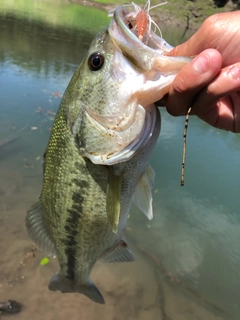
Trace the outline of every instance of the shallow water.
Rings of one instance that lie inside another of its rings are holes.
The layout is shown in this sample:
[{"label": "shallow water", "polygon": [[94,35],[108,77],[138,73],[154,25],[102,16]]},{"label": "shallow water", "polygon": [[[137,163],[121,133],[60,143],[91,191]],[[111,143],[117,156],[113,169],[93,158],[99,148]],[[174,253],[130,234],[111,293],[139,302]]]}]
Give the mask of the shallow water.
[{"label": "shallow water", "polygon": [[17,319],[67,319],[121,319],[220,320],[238,320],[240,313],[240,247],[239,180],[240,136],[214,129],[191,116],[188,134],[185,186],[180,188],[180,181],[184,118],[175,119],[162,110],[162,130],[151,163],[156,173],[154,192],[154,217],[151,222],[133,206],[126,231],[126,238],[136,258],[136,262],[110,265],[98,263],[93,271],[92,277],[107,302],[103,307],[93,303],[82,295],[51,292],[47,288],[50,277],[58,270],[57,260],[53,259],[46,265],[40,266],[44,253],[35,250],[25,230],[24,220],[27,210],[39,196],[42,180],[42,155],[46,146],[54,117],[64,90],[86,51],[93,37],[108,21],[107,15],[104,21],[103,12],[84,8],[90,28],[86,26],[77,28],[81,12],[73,5],[48,5],[39,7],[38,1],[32,1],[27,9],[20,6],[15,12],[1,2],[0,55],[0,189],[0,301],[14,299],[24,304],[24,310],[13,317]]}]

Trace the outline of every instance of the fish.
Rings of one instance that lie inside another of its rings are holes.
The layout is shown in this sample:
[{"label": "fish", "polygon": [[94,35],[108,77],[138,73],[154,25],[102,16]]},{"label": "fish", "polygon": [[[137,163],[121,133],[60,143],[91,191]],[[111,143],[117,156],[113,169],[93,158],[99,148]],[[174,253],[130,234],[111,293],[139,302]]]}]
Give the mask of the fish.
[{"label": "fish", "polygon": [[26,217],[26,226],[30,237],[40,250],[45,251],[48,255],[57,257],[60,269],[49,281],[49,290],[56,291],[81,293],[93,301],[101,304],[105,303],[104,298],[90,277],[91,271],[98,260],[106,263],[127,262],[136,260],[123,237],[132,201],[136,203],[139,208],[151,220],[153,216],[152,201],[152,191],[155,173],[149,163],[150,156],[160,132],[160,112],[154,103],[163,97],[177,73],[189,60],[183,57],[168,57],[163,54],[171,49],[164,40],[148,29],[141,41],[129,26],[126,18],[134,10],[133,6],[120,6],[114,12],[110,24],[96,35],[79,67],[73,76],[64,94],[55,119],[48,144],[43,156],[43,185],[39,199],[28,211]]}]

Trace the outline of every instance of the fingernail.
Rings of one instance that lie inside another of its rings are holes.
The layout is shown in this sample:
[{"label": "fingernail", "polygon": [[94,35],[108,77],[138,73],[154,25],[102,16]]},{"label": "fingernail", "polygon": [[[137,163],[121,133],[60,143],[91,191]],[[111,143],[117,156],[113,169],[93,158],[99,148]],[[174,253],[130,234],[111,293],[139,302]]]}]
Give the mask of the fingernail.
[{"label": "fingernail", "polygon": [[197,71],[201,74],[205,73],[208,67],[208,59],[205,57],[201,56],[197,56],[193,61],[194,61],[194,65],[193,65],[196,71]]},{"label": "fingernail", "polygon": [[240,79],[240,68],[237,66],[233,66],[231,69],[231,74],[234,79]]}]

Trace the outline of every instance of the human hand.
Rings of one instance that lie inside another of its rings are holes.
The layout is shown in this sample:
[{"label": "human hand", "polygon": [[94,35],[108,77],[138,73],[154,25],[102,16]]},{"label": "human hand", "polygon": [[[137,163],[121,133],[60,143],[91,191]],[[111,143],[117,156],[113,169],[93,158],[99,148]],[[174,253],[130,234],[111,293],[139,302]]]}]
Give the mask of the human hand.
[{"label": "human hand", "polygon": [[236,11],[214,15],[206,19],[200,28],[187,42],[174,48],[169,54],[173,56],[187,56],[198,55],[180,71],[173,82],[166,100],[166,107],[169,113],[176,116],[186,114],[188,108],[192,106],[192,113],[196,115],[211,125],[218,128],[228,130],[234,132],[240,132],[240,27],[240,11]]}]

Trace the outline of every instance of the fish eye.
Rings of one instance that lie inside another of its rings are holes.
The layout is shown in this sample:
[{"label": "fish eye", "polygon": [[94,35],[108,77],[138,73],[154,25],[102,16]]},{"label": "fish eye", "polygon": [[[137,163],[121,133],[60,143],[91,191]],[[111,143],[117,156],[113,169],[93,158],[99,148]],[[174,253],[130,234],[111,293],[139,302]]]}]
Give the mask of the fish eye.
[{"label": "fish eye", "polygon": [[92,54],[91,54],[88,60],[88,65],[90,70],[95,71],[97,71],[101,69],[104,63],[104,57],[100,52],[96,52]]}]

